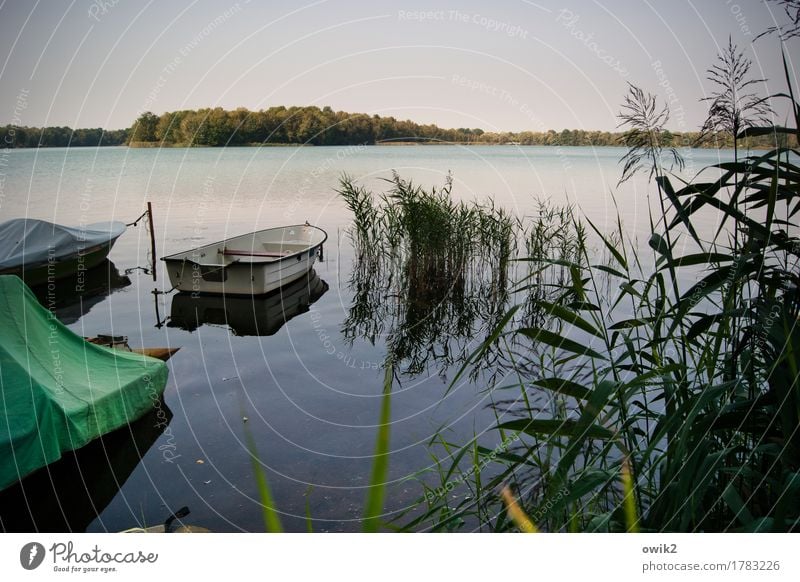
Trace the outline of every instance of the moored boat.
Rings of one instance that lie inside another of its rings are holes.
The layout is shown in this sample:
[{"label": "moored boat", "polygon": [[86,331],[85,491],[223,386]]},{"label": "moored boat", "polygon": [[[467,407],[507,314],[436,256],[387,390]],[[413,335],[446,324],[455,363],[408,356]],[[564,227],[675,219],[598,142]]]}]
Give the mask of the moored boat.
[{"label": "moored boat", "polygon": [[327,235],[323,229],[306,224],[267,229],[227,239],[164,257],[169,278],[174,288],[183,292],[240,295],[262,295],[279,288],[305,275],[313,266]]},{"label": "moored boat", "polygon": [[173,415],[165,401],[159,399],[151,410],[138,419],[98,438],[78,450],[64,453],[61,459],[36,471],[0,492],[0,521],[3,533],[20,532],[83,532],[109,505],[148,452],[169,428]]},{"label": "moored boat", "polygon": [[64,453],[78,449],[105,434],[127,425],[153,409],[164,392],[169,370],[164,362],[139,354],[111,349],[89,343],[66,327],[41,305],[21,280],[15,276],[0,276],[0,450],[0,490],[59,459]]},{"label": "moored boat", "polygon": [[123,222],[96,223],[74,227],[63,226],[42,220],[27,218],[11,219],[0,225],[0,275],[17,275],[31,286],[47,283],[90,269],[105,260],[117,239],[124,233],[127,227]]}]

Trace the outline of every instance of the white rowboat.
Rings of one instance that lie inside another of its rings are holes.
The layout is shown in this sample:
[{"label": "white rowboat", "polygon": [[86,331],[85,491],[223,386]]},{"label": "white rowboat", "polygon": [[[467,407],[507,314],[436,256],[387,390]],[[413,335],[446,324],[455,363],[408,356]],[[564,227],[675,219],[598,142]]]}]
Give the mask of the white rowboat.
[{"label": "white rowboat", "polygon": [[322,229],[306,224],[267,229],[235,237],[164,257],[169,278],[174,288],[185,292],[201,294],[261,295],[272,291],[305,275],[313,266],[327,235]]}]

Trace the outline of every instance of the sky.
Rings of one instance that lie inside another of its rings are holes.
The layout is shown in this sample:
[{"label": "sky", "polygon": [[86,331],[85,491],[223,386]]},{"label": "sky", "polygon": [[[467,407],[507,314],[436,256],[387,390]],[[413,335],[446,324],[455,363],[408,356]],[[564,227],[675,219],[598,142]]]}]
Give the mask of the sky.
[{"label": "sky", "polygon": [[[0,125],[127,128],[140,113],[211,107],[260,109],[278,105],[327,105],[337,110],[390,116],[448,127],[478,127],[488,131],[615,130],[622,101],[630,82],[658,96],[672,110],[669,129],[690,132],[701,126],[709,103],[699,101],[714,89],[705,74],[730,37],[753,62],[753,77],[767,79],[757,87],[764,94],[786,90],[777,37],[754,38],[772,24],[786,22],[781,9],[762,0],[585,0],[557,1],[499,0],[494,2],[460,1],[234,1],[180,0],[167,2],[123,0],[0,0]],[[796,39],[786,46],[790,58],[800,56]],[[777,103],[778,122],[784,122],[786,108]]]}]

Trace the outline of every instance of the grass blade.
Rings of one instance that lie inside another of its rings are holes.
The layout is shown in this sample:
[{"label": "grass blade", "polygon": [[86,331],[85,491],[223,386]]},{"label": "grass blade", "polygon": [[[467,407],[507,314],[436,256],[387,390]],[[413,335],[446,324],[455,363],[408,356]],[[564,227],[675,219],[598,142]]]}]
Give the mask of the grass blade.
[{"label": "grass blade", "polygon": [[581,355],[587,355],[594,358],[605,360],[604,356],[592,349],[573,340],[568,339],[548,330],[533,327],[531,328],[520,328],[517,332],[540,342]]},{"label": "grass blade", "polygon": [[624,510],[627,532],[632,533],[636,533],[640,532],[639,525],[638,511],[636,505],[634,481],[630,465],[630,461],[626,458],[623,462],[621,470],[621,478],[623,486],[624,504]]},{"label": "grass blade", "polygon": [[259,458],[255,441],[249,429],[245,428],[245,436],[253,470],[255,477],[261,503],[265,528],[268,533],[281,533],[283,530],[273,497]]},{"label": "grass blade", "polygon": [[369,489],[365,507],[363,526],[363,531],[369,533],[377,532],[380,525],[380,517],[383,512],[383,508],[386,491],[386,479],[388,471],[390,430],[391,413],[390,408],[393,379],[393,365],[388,362],[385,372],[379,427],[375,450],[375,455]]},{"label": "grass blade", "polygon": [[509,516],[522,533],[539,533],[538,529],[519,505],[509,487],[505,486],[501,491],[501,495]]}]

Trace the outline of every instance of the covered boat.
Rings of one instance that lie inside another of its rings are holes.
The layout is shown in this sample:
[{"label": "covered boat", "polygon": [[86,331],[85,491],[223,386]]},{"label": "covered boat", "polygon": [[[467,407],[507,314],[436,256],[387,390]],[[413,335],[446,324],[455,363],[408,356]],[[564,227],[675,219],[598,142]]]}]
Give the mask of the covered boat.
[{"label": "covered boat", "polygon": [[169,278],[174,288],[184,292],[241,295],[260,295],[265,294],[304,276],[313,266],[327,235],[322,229],[306,224],[267,229],[239,236],[164,257]]},{"label": "covered boat", "polygon": [[134,422],[100,437],[74,452],[65,452],[62,458],[1,491],[0,496],[0,520],[3,532],[84,532],[110,504],[149,450],[169,427],[173,415],[166,403],[162,403]]},{"label": "covered boat", "polygon": [[109,222],[89,224],[84,226],[68,227],[37,219],[21,218],[11,220],[0,224],[0,274],[14,274],[20,276],[31,286],[38,285],[85,271],[99,264],[106,258],[114,243],[126,231],[126,225],[121,222]]},{"label": "covered boat", "polygon": [[167,382],[168,371],[165,362],[139,354],[116,350],[88,343],[67,328],[39,303],[22,281],[17,276],[0,276],[0,419],[0,490],[56,460],[65,452],[78,449],[100,436],[127,425],[149,411],[159,401]]}]

